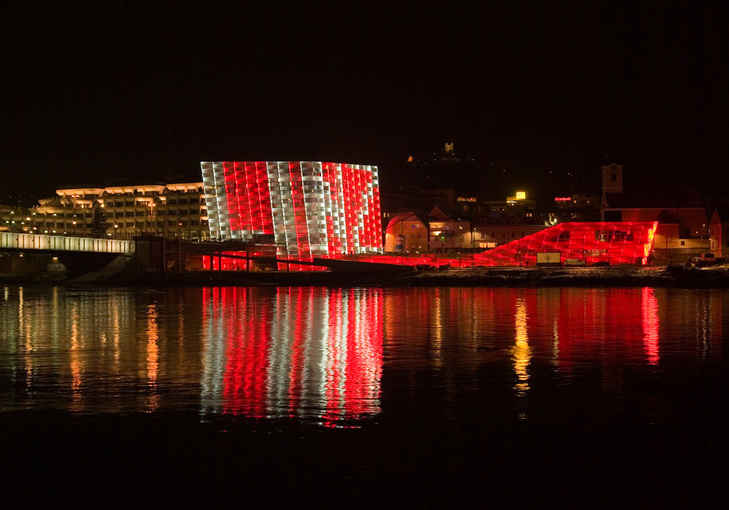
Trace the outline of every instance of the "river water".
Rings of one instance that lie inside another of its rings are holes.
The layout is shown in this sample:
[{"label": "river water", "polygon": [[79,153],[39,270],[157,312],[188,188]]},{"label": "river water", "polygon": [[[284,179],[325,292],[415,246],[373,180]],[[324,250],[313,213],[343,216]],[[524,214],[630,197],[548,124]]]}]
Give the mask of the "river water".
[{"label": "river water", "polygon": [[648,508],[718,506],[728,502],[721,473],[729,453],[727,400],[729,291],[652,288],[306,288],[247,287],[146,289],[0,286],[0,421],[5,468],[14,474],[4,482],[18,503],[52,505],[62,502],[95,504],[108,499],[127,503],[298,506],[309,500],[324,506],[441,507],[467,503],[489,506]]}]

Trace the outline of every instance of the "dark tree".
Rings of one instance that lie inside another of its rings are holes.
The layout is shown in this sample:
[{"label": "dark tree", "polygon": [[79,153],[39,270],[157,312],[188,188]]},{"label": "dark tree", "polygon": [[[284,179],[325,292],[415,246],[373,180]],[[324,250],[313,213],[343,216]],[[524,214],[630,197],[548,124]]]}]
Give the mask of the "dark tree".
[{"label": "dark tree", "polygon": [[109,228],[109,224],[106,222],[106,218],[104,213],[100,207],[96,206],[93,210],[91,236],[94,237],[104,237],[108,228]]}]

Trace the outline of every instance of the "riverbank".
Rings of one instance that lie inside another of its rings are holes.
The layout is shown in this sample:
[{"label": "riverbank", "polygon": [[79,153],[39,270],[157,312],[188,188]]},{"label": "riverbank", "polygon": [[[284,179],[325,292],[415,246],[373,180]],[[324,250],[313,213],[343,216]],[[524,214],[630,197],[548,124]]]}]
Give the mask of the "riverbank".
[{"label": "riverbank", "polygon": [[401,284],[412,286],[498,286],[521,287],[609,286],[614,287],[644,286],[655,287],[706,288],[729,288],[729,268],[705,269],[685,269],[681,267],[648,268],[629,266],[616,267],[540,268],[483,268],[460,270],[427,271],[401,277]]},{"label": "riverbank", "polygon": [[160,286],[320,286],[341,287],[364,286],[452,286],[519,287],[564,287],[568,286],[597,287],[633,287],[638,286],[692,288],[729,288],[729,268],[723,267],[696,269],[686,269],[679,267],[648,268],[629,266],[591,268],[454,268],[417,271],[411,268],[404,268],[401,272],[371,270],[367,271],[263,271],[259,272],[229,271],[152,272],[142,273],[127,270],[114,273],[91,273],[76,278],[62,279],[41,274],[29,275],[0,275],[0,283],[13,284],[62,284],[85,285]]}]

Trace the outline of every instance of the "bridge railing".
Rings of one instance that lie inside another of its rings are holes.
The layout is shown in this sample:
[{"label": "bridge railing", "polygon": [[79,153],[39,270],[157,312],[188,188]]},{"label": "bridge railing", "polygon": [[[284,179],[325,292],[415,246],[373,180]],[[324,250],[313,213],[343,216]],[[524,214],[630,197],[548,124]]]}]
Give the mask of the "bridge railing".
[{"label": "bridge railing", "polygon": [[72,251],[106,253],[132,254],[134,250],[134,241],[129,240],[98,238],[58,236],[39,234],[31,234],[0,232],[0,248],[32,250],[57,251]]}]

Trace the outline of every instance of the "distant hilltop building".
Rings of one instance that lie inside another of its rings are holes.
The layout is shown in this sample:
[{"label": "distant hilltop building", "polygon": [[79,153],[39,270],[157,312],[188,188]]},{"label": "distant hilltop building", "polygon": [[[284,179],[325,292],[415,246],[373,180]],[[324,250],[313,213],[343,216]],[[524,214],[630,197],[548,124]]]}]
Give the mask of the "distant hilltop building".
[{"label": "distant hilltop building", "polygon": [[306,258],[312,257],[383,252],[378,171],[377,166],[305,161],[237,162],[201,162],[211,237],[222,240],[235,239],[254,241],[261,236],[272,235],[281,255]]},{"label": "distant hilltop building", "polygon": [[453,188],[458,195],[470,195],[476,190],[483,188],[483,176],[474,159],[457,152],[454,142],[448,140],[441,148],[426,155],[411,155],[404,161],[397,178],[397,185],[405,187],[415,186],[425,189],[432,189]]}]

